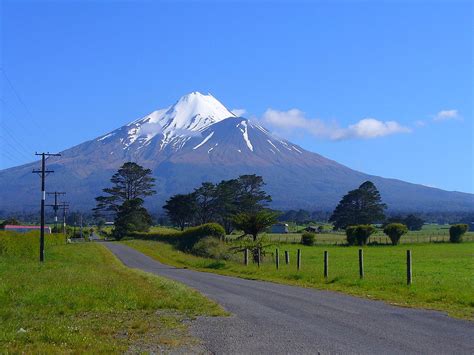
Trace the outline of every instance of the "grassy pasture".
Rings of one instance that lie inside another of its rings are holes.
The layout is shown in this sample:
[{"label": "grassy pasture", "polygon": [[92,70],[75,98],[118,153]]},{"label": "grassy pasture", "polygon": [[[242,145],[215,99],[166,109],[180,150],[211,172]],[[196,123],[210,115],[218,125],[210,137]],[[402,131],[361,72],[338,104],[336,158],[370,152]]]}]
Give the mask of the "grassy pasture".
[{"label": "grassy pasture", "polygon": [[178,346],[191,346],[195,341],[187,333],[181,320],[201,315],[224,315],[221,308],[198,293],[178,283],[126,268],[101,243],[82,243],[66,245],[63,240],[57,245],[47,238],[46,261],[43,265],[37,261],[38,235],[21,235],[13,236],[0,233],[0,242],[3,248],[0,254],[0,346],[1,352],[12,353],[88,353],[123,352],[131,349],[135,352],[166,350]]},{"label": "grassy pasture", "polygon": [[[446,311],[452,316],[473,319],[474,305],[474,243],[470,242],[459,244],[440,243],[408,244],[396,246],[372,246],[364,247],[365,267],[365,279],[360,281],[358,273],[358,247],[347,247],[330,245],[309,247],[295,244],[275,244],[268,248],[266,257],[260,268],[253,264],[244,266],[242,253],[235,255],[233,260],[219,260],[202,258],[180,252],[165,242],[140,240],[130,240],[123,242],[162,262],[177,266],[252,279],[265,280],[288,284],[338,291],[367,298],[383,300],[400,306],[417,307]],[[408,248],[413,252],[413,285],[406,286],[406,252]],[[329,251],[329,277],[326,281],[323,276],[323,250]],[[298,248],[302,250],[302,267],[300,271],[296,271],[296,252]],[[280,268],[277,272],[274,262],[274,250],[278,247],[280,251]],[[290,265],[285,265],[283,253],[287,249],[290,253]]]}]

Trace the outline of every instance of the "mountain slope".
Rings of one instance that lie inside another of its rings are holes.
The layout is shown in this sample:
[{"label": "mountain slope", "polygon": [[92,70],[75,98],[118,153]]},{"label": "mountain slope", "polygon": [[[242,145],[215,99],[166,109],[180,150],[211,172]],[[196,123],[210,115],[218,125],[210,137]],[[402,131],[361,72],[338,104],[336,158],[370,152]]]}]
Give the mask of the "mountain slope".
[{"label": "mountain slope", "polygon": [[[368,175],[351,169],[315,153],[307,151],[297,145],[273,135],[262,126],[245,118],[237,117],[212,96],[195,92],[183,97],[170,107],[156,111],[107,134],[64,151],[61,157],[50,159],[47,166],[56,172],[48,177],[47,189],[68,191],[68,201],[77,208],[88,209],[94,206],[94,199],[108,183],[110,177],[123,162],[132,160],[152,169],[157,179],[157,195],[148,202],[151,208],[158,210],[171,194],[190,191],[204,181],[216,182],[247,173],[262,175],[274,200],[273,207],[283,209],[296,208],[319,209],[332,209],[346,191],[355,188],[365,180],[371,180],[377,185],[385,202],[394,210],[431,210],[435,211],[458,210],[474,210],[474,195],[456,192],[449,192],[396,180]],[[30,171],[39,164],[34,163],[0,171],[2,210],[36,210],[39,199],[39,180]]]}]

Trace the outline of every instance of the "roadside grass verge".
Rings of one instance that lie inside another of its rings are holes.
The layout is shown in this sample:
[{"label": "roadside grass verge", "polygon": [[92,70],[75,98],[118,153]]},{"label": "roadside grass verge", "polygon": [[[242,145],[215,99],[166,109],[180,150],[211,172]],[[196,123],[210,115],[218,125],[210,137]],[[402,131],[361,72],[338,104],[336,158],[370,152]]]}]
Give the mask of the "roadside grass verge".
[{"label": "roadside grass verge", "polygon": [[[130,240],[122,242],[165,264],[251,279],[264,280],[293,285],[336,291],[367,298],[381,300],[398,306],[422,308],[445,311],[451,316],[473,320],[474,310],[474,243],[470,242],[455,244],[442,243],[436,244],[419,244],[392,246],[376,246],[364,247],[365,278],[360,280],[358,270],[358,247],[328,246],[306,246],[291,244],[276,244],[267,250],[267,255],[260,268],[252,263],[248,266],[243,265],[243,253],[235,255],[235,259],[229,261],[201,258],[177,250],[171,245],[160,241]],[[413,256],[413,283],[410,287],[406,285],[406,249],[411,249]],[[329,251],[329,276],[327,280],[323,277],[323,250]],[[300,271],[296,270],[296,249],[302,249],[302,267]],[[276,270],[273,253],[278,246],[280,253],[280,270]],[[290,264],[285,266],[284,251],[290,251]]]},{"label": "roadside grass verge", "polygon": [[136,352],[150,351],[159,352],[177,346],[191,346],[197,341],[188,335],[182,320],[202,315],[213,316],[226,314],[220,307],[197,292],[179,283],[127,268],[100,243],[80,243],[69,245],[50,245],[46,250],[46,262],[41,265],[34,256],[0,254],[0,349],[8,353],[89,353],[122,352],[132,349]]}]

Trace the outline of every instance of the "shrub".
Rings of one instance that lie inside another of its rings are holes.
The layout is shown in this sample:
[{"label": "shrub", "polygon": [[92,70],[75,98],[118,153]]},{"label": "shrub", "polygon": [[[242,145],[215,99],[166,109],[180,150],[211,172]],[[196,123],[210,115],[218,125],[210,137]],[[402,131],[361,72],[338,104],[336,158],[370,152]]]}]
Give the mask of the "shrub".
[{"label": "shrub", "polygon": [[303,233],[301,239],[301,244],[309,246],[311,246],[315,244],[316,237],[314,233],[305,232],[307,233]]},{"label": "shrub", "polygon": [[205,237],[194,244],[191,249],[191,253],[198,256],[203,257],[211,258],[221,260],[226,260],[230,258],[230,255],[228,249],[223,241],[217,238],[213,237]]},{"label": "shrub", "polygon": [[450,242],[453,243],[458,243],[462,242],[462,237],[464,234],[468,229],[468,225],[466,224],[456,224],[451,226],[449,230],[450,238]]},{"label": "shrub", "polygon": [[396,245],[398,244],[401,237],[408,232],[408,229],[406,225],[399,223],[391,223],[386,226],[385,227],[383,231],[390,239],[392,243],[392,245]]},{"label": "shrub", "polygon": [[203,238],[208,237],[214,237],[218,239],[223,239],[225,235],[225,231],[223,227],[216,223],[210,223],[190,228],[179,234],[178,235],[177,245],[179,249],[186,251],[191,250],[196,243]]},{"label": "shrub", "polygon": [[354,245],[356,244],[360,246],[366,245],[368,239],[377,229],[371,225],[357,225],[355,226],[348,226],[346,229],[346,233],[347,241],[349,245]]}]

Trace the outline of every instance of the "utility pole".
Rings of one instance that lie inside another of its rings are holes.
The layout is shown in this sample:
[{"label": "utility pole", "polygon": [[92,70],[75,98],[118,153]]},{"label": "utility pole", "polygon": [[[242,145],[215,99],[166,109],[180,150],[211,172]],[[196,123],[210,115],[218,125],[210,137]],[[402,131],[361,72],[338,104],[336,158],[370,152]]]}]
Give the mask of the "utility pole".
[{"label": "utility pole", "polygon": [[82,212],[80,215],[80,237],[82,240],[83,236],[83,223]]},{"label": "utility pole", "polygon": [[58,192],[54,191],[56,192],[47,192],[47,195],[54,195],[54,204],[52,205],[48,205],[46,206],[53,207],[54,213],[54,227],[55,233],[58,233],[57,225],[58,219],[58,213],[57,213],[59,208],[58,201],[58,196],[67,194],[64,192]]},{"label": "utility pole", "polygon": [[67,240],[66,229],[66,212],[68,211],[69,205],[67,202],[64,202],[59,205],[63,212],[63,234]]},{"label": "utility pole", "polygon": [[46,170],[46,159],[50,156],[60,156],[60,154],[56,154],[46,153],[35,153],[36,156],[41,156],[41,170],[33,170],[33,173],[39,174],[41,178],[41,194],[42,192],[41,201],[41,212],[40,247],[40,262],[44,262],[44,235],[45,213],[45,197],[46,199],[45,182],[46,174],[55,172],[51,170]]}]

